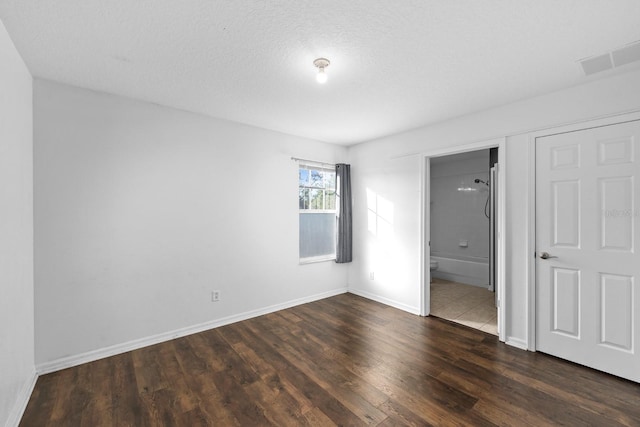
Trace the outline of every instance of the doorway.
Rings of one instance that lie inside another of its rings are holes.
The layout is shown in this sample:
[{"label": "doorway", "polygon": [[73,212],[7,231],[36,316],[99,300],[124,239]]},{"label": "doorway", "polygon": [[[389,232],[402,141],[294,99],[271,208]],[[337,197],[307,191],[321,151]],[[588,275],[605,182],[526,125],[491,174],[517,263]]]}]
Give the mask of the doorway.
[{"label": "doorway", "polygon": [[441,318],[492,334],[497,336],[497,308],[495,302],[495,255],[493,251],[495,247],[494,225],[495,217],[495,176],[492,172],[497,162],[498,148],[492,148],[430,158],[430,232],[431,314]]},{"label": "doorway", "polygon": [[[504,308],[501,303],[504,293],[504,247],[502,240],[504,225],[504,184],[500,178],[504,165],[504,138],[450,149],[437,150],[425,155],[423,174],[423,259],[422,314],[440,317],[497,335],[504,341]],[[495,165],[492,174],[491,165]]]}]

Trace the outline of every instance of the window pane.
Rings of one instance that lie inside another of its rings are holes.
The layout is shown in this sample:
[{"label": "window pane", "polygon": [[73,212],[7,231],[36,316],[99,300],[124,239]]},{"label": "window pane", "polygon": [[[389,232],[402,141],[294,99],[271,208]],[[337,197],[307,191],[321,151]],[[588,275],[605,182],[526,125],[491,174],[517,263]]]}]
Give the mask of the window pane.
[{"label": "window pane", "polygon": [[309,190],[307,189],[303,188],[299,189],[299,209],[309,209]]},{"label": "window pane", "polygon": [[336,176],[335,172],[324,171],[325,186],[324,184],[325,188],[333,190],[336,188]]},{"label": "window pane", "polygon": [[310,189],[309,191],[310,203],[310,209],[324,209],[324,191],[320,189]]},{"label": "window pane", "polygon": [[335,255],[335,231],[336,221],[334,213],[301,213],[299,216],[300,238],[299,246],[300,252],[300,258],[305,258],[326,255]]},{"label": "window pane", "polygon": [[327,190],[325,194],[325,209],[330,210],[335,210],[336,208],[336,195],[335,191],[329,190]]},{"label": "window pane", "polygon": [[299,186],[307,186],[309,181],[309,170],[301,168],[299,170]]},{"label": "window pane", "polygon": [[318,188],[324,188],[323,172],[318,170],[310,170],[310,186]]}]

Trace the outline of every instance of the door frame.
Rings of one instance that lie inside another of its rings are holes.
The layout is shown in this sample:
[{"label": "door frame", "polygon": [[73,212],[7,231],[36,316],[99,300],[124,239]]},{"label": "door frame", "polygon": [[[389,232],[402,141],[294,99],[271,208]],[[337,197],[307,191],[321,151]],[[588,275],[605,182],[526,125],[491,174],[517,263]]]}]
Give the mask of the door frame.
[{"label": "door frame", "polygon": [[544,137],[601,127],[633,121],[640,120],[640,111],[623,113],[546,129],[529,133],[529,203],[528,258],[527,267],[529,274],[527,298],[528,315],[527,320],[527,349],[531,351],[537,351],[537,332],[536,328],[537,316],[537,308],[536,304],[537,292],[536,261],[536,243],[537,237],[536,224],[537,220],[536,215],[536,197],[537,193],[536,182],[536,139]]},{"label": "door frame", "polygon": [[426,316],[430,315],[430,264],[427,260],[430,255],[430,158],[494,148],[498,148],[498,168],[499,172],[498,193],[498,223],[496,229],[497,254],[496,259],[496,291],[499,303],[498,308],[498,334],[500,341],[504,342],[506,338],[506,328],[505,269],[506,265],[505,261],[506,197],[506,136],[467,144],[430,150],[421,154],[421,186],[420,249],[421,260],[420,265],[421,270],[420,279],[421,283],[420,290],[420,316]]}]

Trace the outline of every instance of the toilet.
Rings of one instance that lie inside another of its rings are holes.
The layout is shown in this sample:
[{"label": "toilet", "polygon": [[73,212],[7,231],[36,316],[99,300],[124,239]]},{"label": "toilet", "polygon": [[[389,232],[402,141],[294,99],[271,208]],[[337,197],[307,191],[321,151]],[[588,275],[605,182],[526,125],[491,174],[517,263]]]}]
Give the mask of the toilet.
[{"label": "toilet", "polygon": [[432,283],[433,279],[433,271],[437,270],[438,268],[438,260],[437,262],[434,258],[430,258],[430,270],[432,273],[430,274],[431,280],[430,280]]}]

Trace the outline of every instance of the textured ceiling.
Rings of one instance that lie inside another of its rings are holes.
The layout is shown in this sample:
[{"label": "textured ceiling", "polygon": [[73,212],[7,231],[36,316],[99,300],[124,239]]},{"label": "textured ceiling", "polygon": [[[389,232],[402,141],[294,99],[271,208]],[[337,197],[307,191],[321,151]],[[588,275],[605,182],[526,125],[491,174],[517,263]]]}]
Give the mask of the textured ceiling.
[{"label": "textured ceiling", "polygon": [[[187,0],[0,0],[0,17],[34,76],[78,86],[103,91],[324,141],[349,145],[364,141],[638,68],[639,62],[585,78],[578,60],[620,47],[640,39],[640,0],[397,0],[271,0]],[[331,60],[326,85],[315,83],[312,61],[321,55]]]}]

